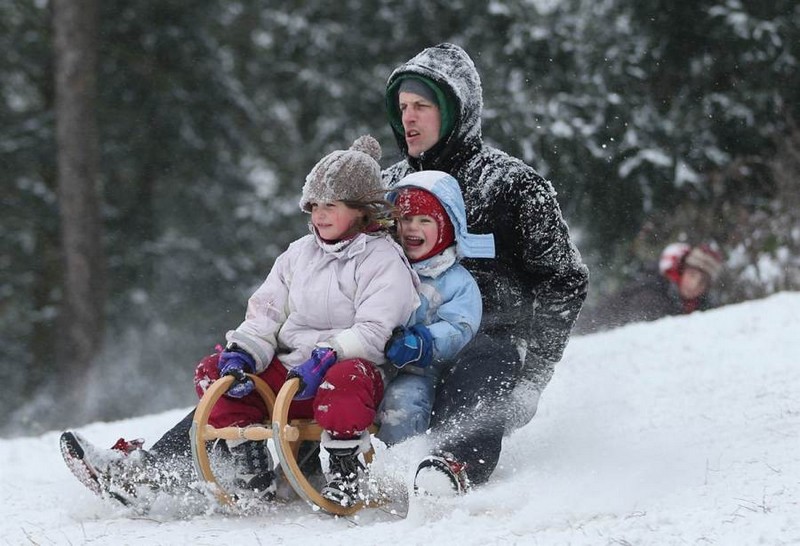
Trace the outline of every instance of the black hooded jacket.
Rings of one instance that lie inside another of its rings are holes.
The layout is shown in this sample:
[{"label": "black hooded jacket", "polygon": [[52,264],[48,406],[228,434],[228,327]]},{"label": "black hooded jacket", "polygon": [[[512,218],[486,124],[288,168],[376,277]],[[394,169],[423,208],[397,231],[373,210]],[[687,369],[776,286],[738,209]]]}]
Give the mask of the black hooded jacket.
[{"label": "black hooded jacket", "polygon": [[[522,375],[530,378],[543,365],[552,371],[552,364],[560,360],[571,330],[587,294],[588,271],[571,239],[551,184],[525,163],[499,150],[483,144],[481,130],[482,90],[479,75],[470,57],[460,47],[447,43],[426,49],[394,71],[387,82],[387,93],[397,79],[405,75],[419,74],[432,80],[455,101],[455,121],[451,133],[418,158],[409,157],[404,135],[394,130],[396,139],[406,158],[383,171],[384,180],[390,188],[408,173],[421,170],[442,170],[457,178],[464,195],[470,233],[494,233],[497,256],[495,260],[463,260],[478,282],[484,302],[482,330],[491,336],[510,335],[518,342],[524,341],[527,348],[526,368],[531,371]],[[387,96],[387,106],[396,108],[396,96]]]}]

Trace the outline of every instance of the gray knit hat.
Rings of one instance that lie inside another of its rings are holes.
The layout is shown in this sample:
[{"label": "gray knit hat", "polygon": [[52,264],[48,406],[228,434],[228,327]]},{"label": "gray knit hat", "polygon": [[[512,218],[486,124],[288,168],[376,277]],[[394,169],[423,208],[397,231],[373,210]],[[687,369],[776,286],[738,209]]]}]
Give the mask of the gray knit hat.
[{"label": "gray knit hat", "polygon": [[364,135],[355,140],[348,150],[337,150],[322,158],[314,167],[306,178],[299,204],[302,210],[310,213],[312,202],[321,203],[337,201],[370,201],[381,198],[386,190],[381,178],[381,168],[377,161],[381,158],[381,146],[372,136]]}]

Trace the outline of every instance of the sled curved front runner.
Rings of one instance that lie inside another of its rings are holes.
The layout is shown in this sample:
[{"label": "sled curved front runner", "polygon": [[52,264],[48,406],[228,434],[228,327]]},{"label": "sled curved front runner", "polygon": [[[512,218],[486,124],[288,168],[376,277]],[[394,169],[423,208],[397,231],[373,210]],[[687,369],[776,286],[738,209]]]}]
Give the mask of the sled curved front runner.
[{"label": "sled curved front runner", "polygon": [[[235,379],[230,376],[224,376],[213,383],[206,391],[196,408],[190,433],[192,454],[196,470],[200,477],[211,484],[219,501],[225,504],[233,504],[236,497],[226,492],[214,475],[205,442],[221,439],[273,440],[281,467],[287,480],[299,497],[333,515],[350,515],[365,507],[363,502],[348,507],[332,502],[321,496],[300,469],[297,459],[300,442],[306,440],[319,441],[323,429],[311,419],[288,419],[289,406],[299,387],[299,379],[291,379],[284,384],[277,396],[262,379],[254,375],[247,375],[254,381],[255,389],[265,402],[270,420],[263,424],[256,424],[243,427],[230,426],[218,429],[207,423],[213,407],[229,388]],[[365,456],[365,462],[371,463],[373,453],[371,449]]]},{"label": "sled curved front runner", "polygon": [[[277,397],[272,415],[272,430],[277,454],[285,475],[291,486],[300,497],[330,513],[337,515],[351,515],[358,511],[366,505],[362,501],[351,506],[343,506],[322,497],[301,471],[297,462],[297,451],[301,440],[314,440],[319,441],[322,431],[321,426],[310,420],[295,420],[289,421],[288,416],[289,407],[293,398],[299,389],[299,379],[293,378],[284,383]],[[372,460],[374,451],[370,449],[365,455],[365,461],[368,465]]]}]

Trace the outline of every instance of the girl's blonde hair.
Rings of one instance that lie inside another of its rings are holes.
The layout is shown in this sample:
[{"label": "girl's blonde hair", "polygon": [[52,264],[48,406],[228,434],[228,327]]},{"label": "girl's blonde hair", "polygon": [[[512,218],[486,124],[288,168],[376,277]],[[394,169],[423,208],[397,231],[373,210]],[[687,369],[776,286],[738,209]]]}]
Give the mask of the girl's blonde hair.
[{"label": "girl's blonde hair", "polygon": [[394,226],[395,221],[398,217],[397,211],[393,204],[385,199],[385,194],[382,190],[380,193],[376,192],[353,200],[344,200],[340,201],[349,208],[360,211],[363,215],[355,227],[356,230],[360,232],[373,231],[377,225],[380,230],[387,230]]}]

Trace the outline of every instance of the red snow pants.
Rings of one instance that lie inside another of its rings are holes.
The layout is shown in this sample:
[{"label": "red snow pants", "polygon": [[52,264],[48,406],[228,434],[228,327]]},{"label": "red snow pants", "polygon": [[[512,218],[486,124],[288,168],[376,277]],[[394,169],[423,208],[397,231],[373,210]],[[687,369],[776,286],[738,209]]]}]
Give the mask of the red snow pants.
[{"label": "red snow pants", "polygon": [[[312,418],[334,438],[352,438],[369,427],[373,423],[378,406],[382,400],[384,388],[382,378],[375,365],[368,361],[360,359],[338,361],[329,369],[315,398],[291,403],[289,410],[289,418]],[[258,393],[254,392],[240,399],[222,396],[211,410],[208,423],[217,428],[228,426],[242,426],[264,422],[267,415],[266,406]],[[219,378],[218,366],[219,352],[205,357],[196,367],[194,380],[197,394],[201,398],[208,387]],[[262,373],[258,374],[276,394],[286,381],[287,370],[276,356]]]}]

